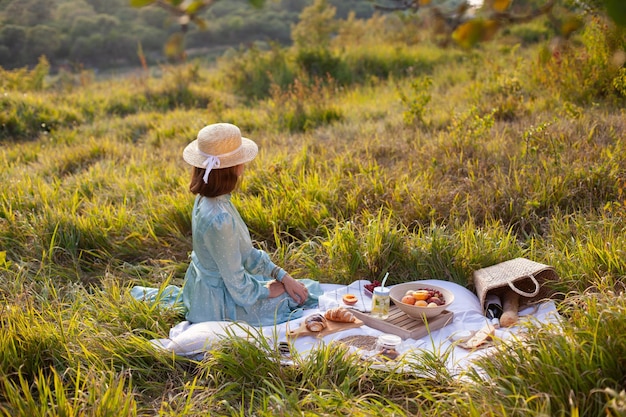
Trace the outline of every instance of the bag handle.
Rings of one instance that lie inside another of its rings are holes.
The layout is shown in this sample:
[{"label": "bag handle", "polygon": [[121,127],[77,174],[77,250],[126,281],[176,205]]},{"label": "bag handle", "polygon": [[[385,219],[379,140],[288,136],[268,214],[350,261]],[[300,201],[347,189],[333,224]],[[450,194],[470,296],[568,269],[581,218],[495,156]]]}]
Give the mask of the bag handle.
[{"label": "bag handle", "polygon": [[508,284],[511,289],[515,292],[521,296],[531,298],[537,296],[540,290],[540,286],[538,282],[533,274],[529,274],[528,276],[534,284],[535,285],[535,289],[531,294],[530,292],[526,292],[516,287],[514,282],[509,281]]}]

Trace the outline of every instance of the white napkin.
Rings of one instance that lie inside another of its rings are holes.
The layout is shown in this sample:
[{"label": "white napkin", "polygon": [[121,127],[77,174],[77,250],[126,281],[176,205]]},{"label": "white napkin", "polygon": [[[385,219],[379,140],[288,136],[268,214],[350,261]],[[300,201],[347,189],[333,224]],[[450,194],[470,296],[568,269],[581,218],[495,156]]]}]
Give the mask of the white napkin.
[{"label": "white napkin", "polygon": [[[347,286],[343,286],[329,292],[325,292],[318,300],[320,310],[325,311],[335,307],[340,306],[351,309],[355,309],[362,312],[371,312],[372,295],[366,292],[365,285],[372,283],[367,280],[358,280]],[[349,306],[343,303],[342,298],[344,294],[353,294],[358,298],[358,302],[354,306]]]}]

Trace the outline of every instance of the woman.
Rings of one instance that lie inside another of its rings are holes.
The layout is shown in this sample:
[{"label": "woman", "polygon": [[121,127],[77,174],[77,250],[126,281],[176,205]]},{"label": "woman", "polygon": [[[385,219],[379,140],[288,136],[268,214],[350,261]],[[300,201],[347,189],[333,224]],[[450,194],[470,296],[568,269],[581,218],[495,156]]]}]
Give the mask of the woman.
[{"label": "woman", "polygon": [[238,127],[227,123],[217,123],[205,127],[199,131],[197,138],[184,149],[183,159],[193,167],[190,189],[196,195],[192,215],[192,230],[193,248],[183,290],[183,301],[187,311],[186,318],[192,323],[205,321],[238,320],[253,325],[270,325],[301,316],[303,307],[311,307],[317,305],[317,297],[322,293],[318,283],[310,280],[297,281],[281,268],[273,263],[266,252],[253,247],[247,227],[229,198],[244,170],[244,165],[256,157],[258,150],[256,143],[242,136]]}]

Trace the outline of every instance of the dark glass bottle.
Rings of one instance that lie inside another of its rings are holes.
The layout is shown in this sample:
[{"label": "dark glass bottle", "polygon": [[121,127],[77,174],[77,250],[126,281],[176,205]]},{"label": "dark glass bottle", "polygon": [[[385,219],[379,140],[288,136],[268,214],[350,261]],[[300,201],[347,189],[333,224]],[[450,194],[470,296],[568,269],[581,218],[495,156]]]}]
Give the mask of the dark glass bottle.
[{"label": "dark glass bottle", "polygon": [[500,298],[493,294],[487,294],[485,301],[485,315],[489,320],[495,327],[499,327],[499,319],[503,312],[502,304]]}]

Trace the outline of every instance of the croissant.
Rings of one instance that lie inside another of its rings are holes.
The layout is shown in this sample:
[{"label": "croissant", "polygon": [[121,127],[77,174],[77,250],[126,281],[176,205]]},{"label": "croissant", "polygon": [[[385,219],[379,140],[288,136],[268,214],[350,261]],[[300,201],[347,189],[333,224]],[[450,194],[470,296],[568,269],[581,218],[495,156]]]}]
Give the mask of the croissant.
[{"label": "croissant", "polygon": [[337,322],[343,322],[348,323],[357,321],[353,313],[349,311],[343,307],[335,307],[326,311],[324,315],[326,319]]},{"label": "croissant", "polygon": [[325,317],[318,313],[316,313],[309,316],[305,319],[305,325],[308,330],[314,332],[319,332],[327,328],[327,321]]}]

